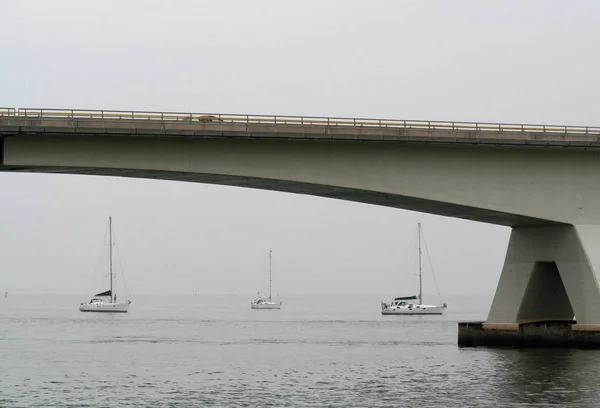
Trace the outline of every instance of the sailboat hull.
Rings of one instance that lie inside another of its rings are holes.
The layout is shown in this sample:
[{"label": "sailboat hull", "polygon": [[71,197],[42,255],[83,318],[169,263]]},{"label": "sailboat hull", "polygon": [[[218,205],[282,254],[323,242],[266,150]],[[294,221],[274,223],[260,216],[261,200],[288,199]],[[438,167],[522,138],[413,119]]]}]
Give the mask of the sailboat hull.
[{"label": "sailboat hull", "polygon": [[410,308],[408,307],[386,308],[382,308],[382,315],[444,315],[446,307],[441,306],[422,306],[418,307],[414,307]]},{"label": "sailboat hull", "polygon": [[254,303],[251,303],[251,308],[254,309],[281,309],[281,302],[278,303],[272,302],[268,303],[262,303],[258,304]]},{"label": "sailboat hull", "polygon": [[83,312],[93,312],[116,313],[127,313],[130,303],[80,303],[79,310]]}]

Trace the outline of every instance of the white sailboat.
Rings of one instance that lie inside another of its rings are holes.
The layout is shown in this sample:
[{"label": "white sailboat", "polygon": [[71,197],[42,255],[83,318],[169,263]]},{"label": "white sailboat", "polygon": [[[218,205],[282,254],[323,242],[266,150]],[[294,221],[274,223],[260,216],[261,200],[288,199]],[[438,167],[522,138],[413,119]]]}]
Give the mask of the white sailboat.
[{"label": "white sailboat", "polygon": [[132,304],[130,300],[121,303],[117,302],[117,294],[113,287],[113,253],[112,230],[112,217],[109,217],[109,262],[110,284],[110,289],[106,291],[97,294],[87,303],[80,303],[79,310],[83,312],[95,312],[118,313],[124,313],[128,312],[129,305]]},{"label": "white sailboat", "polygon": [[448,304],[444,303],[441,305],[431,305],[423,304],[422,299],[422,258],[421,239],[421,224],[419,221],[418,226],[418,260],[419,282],[419,291],[418,295],[400,297],[396,297],[392,300],[385,301],[381,302],[382,315],[443,315]]},{"label": "white sailboat", "polygon": [[282,301],[274,302],[272,299],[272,252],[269,248],[269,296],[267,297],[262,296],[258,292],[258,299],[251,302],[251,309],[281,309]]}]

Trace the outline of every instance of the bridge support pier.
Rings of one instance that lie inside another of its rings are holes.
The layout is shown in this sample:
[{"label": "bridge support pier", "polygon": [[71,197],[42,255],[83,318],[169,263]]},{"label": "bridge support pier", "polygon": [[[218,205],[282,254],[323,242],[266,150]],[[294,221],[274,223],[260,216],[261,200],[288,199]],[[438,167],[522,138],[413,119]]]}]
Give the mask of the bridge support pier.
[{"label": "bridge support pier", "polygon": [[459,323],[459,346],[534,346],[600,348],[600,290],[598,285],[600,270],[600,225],[567,225],[563,226],[513,228],[504,265],[487,321],[474,323]]}]

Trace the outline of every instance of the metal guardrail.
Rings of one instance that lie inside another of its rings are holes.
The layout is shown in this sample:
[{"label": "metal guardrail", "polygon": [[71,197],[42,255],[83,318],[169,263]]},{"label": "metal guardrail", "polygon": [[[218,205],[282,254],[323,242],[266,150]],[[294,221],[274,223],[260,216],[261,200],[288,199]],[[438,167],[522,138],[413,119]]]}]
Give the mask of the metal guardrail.
[{"label": "metal guardrail", "polygon": [[6,116],[50,118],[89,119],[140,120],[152,120],[168,122],[176,121],[199,122],[218,122],[234,124],[247,124],[285,125],[343,127],[391,128],[412,129],[486,131],[533,133],[570,134],[577,135],[600,135],[600,127],[545,125],[515,124],[462,122],[400,120],[355,118],[316,117],[236,114],[186,113],[166,112],[134,111],[91,110],[19,108],[0,108],[0,116]]},{"label": "metal guardrail", "polygon": [[0,116],[12,116],[16,115],[16,109],[14,108],[8,108],[0,107]]}]

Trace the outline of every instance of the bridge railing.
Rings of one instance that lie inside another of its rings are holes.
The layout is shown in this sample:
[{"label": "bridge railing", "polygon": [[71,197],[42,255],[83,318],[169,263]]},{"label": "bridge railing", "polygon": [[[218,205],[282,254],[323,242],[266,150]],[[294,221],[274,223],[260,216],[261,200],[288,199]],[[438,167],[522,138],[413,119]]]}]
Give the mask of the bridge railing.
[{"label": "bridge railing", "polygon": [[292,125],[305,126],[390,128],[413,129],[482,131],[516,132],[521,133],[547,133],[558,134],[591,135],[596,136],[600,135],[600,127],[518,124],[464,122],[430,121],[353,118],[321,117],[289,116],[235,114],[158,112],[144,111],[83,110],[24,108],[0,108],[0,115],[12,115],[22,117],[85,119],[142,120],[149,120],[167,122],[183,121],[188,122],[211,122],[237,124]]},{"label": "bridge railing", "polygon": [[8,108],[0,107],[0,116],[14,116],[16,113],[16,109],[14,108]]}]

